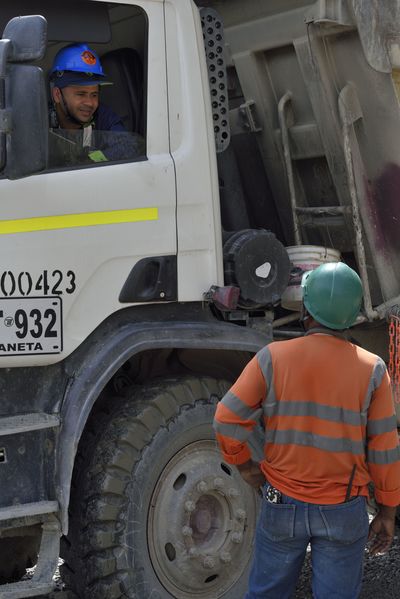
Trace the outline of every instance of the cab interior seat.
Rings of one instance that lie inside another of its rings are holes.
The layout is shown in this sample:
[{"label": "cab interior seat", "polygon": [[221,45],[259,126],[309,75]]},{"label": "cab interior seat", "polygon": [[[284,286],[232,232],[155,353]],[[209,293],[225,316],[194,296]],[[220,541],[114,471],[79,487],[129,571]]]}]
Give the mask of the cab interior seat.
[{"label": "cab interior seat", "polygon": [[143,80],[144,76],[143,64],[139,53],[133,48],[125,47],[110,51],[101,56],[101,61],[103,69],[107,77],[114,84],[109,86],[104,86],[101,91],[101,101],[112,109],[116,114],[120,116],[127,130],[144,135],[144,121],[143,117],[144,107],[144,84]]}]

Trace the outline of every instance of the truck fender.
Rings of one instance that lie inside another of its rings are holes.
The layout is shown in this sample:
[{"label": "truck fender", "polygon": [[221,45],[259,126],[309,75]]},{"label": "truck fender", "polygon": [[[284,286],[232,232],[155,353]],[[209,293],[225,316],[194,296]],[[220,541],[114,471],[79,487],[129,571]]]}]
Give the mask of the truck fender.
[{"label": "truck fender", "polygon": [[188,322],[154,322],[126,324],[109,334],[98,338],[70,378],[65,391],[61,409],[61,427],[57,453],[56,484],[63,534],[68,532],[68,509],[71,479],[77,447],[89,415],[100,393],[111,378],[126,361],[139,352],[160,348],[184,348],[243,351],[255,353],[272,339],[269,336],[256,331],[228,323],[218,322]]}]

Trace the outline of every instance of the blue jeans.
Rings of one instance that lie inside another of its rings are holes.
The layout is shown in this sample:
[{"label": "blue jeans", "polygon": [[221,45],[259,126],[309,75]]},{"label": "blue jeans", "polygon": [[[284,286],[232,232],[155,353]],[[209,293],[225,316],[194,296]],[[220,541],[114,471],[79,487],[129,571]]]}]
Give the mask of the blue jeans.
[{"label": "blue jeans", "polygon": [[249,591],[244,599],[289,599],[294,592],[305,556],[308,544],[311,544],[312,576],[312,589],[314,599],[356,599],[360,594],[362,579],[364,549],[367,541],[369,525],[365,497],[358,497],[346,503],[331,505],[320,505],[305,503],[283,495],[281,504],[270,503],[263,499],[261,512],[257,527],[253,561],[249,582]]}]

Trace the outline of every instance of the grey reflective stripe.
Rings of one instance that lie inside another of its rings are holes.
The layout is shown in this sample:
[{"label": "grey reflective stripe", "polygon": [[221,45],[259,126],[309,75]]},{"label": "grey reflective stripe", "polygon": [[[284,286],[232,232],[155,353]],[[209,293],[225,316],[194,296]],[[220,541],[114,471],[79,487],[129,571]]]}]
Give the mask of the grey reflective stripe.
[{"label": "grey reflective stripe", "polygon": [[278,416],[306,416],[315,417],[329,421],[343,423],[351,425],[360,426],[365,423],[362,419],[360,412],[339,407],[326,405],[313,402],[301,401],[280,401],[278,404]]},{"label": "grey reflective stripe", "polygon": [[363,403],[362,410],[362,414],[366,417],[371,401],[373,392],[379,387],[382,381],[383,377],[386,372],[386,368],[385,364],[381,358],[377,357],[377,360],[372,372],[369,383],[365,398]]},{"label": "grey reflective stripe", "polygon": [[376,435],[388,432],[396,431],[397,425],[397,420],[395,414],[393,416],[381,419],[375,420],[369,420],[367,426],[367,431],[368,435]]},{"label": "grey reflective stripe", "polygon": [[399,446],[395,448],[390,450],[376,450],[368,449],[367,456],[367,461],[372,464],[383,465],[391,464],[400,460],[400,451]]},{"label": "grey reflective stripe", "polygon": [[265,435],[266,441],[276,444],[289,444],[312,447],[326,451],[335,452],[349,452],[356,455],[364,454],[364,445],[362,441],[358,442],[347,438],[328,437],[308,432],[304,432],[295,430],[267,430]]},{"label": "grey reflective stripe", "polygon": [[273,369],[271,353],[267,345],[257,353],[257,359],[262,373],[266,382],[267,394],[263,404],[264,415],[268,417],[273,416],[275,413],[277,403],[273,381]]},{"label": "grey reflective stripe", "polygon": [[242,420],[256,420],[260,413],[260,409],[255,410],[247,406],[243,401],[230,391],[228,391],[220,402],[224,405],[230,410],[236,414]]},{"label": "grey reflective stripe", "polygon": [[219,423],[218,421],[214,420],[213,426],[215,431],[223,436],[231,438],[236,440],[240,442],[246,441],[252,431],[246,429],[240,425],[232,424]]}]

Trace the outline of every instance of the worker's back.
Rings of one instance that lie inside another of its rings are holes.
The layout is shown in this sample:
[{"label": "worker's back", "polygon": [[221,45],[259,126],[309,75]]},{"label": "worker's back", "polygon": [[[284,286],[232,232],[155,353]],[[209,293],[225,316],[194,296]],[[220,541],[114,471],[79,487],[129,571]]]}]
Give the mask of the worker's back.
[{"label": "worker's back", "polygon": [[[276,400],[272,416],[266,420],[266,454],[265,473],[271,482],[288,494],[306,501],[325,503],[336,503],[344,500],[352,469],[356,465],[353,492],[367,494],[365,486],[370,479],[366,465],[365,444],[367,413],[372,394],[380,384],[385,374],[384,364],[378,357],[334,335],[314,334],[297,340],[272,344],[267,350],[271,357],[273,368],[273,383]],[[393,412],[391,405],[376,406],[375,414],[377,418],[392,416]],[[389,384],[386,378],[383,386]]]},{"label": "worker's back", "polygon": [[[389,385],[389,380],[384,363],[379,357],[347,341],[338,334],[326,330],[327,334],[313,333],[299,339],[272,343],[259,352],[248,365],[229,392],[254,411],[262,403],[265,427],[265,458],[260,465],[268,481],[287,495],[309,503],[331,504],[344,502],[352,471],[356,466],[351,491],[352,495],[368,495],[367,485],[372,476],[379,489],[385,491],[384,479],[397,457],[397,439],[394,429],[394,414]],[[228,446],[235,437],[235,432],[221,429],[222,436]],[[229,399],[219,407],[221,417],[225,410],[229,410]],[[251,420],[250,412],[245,416]],[[393,480],[392,489],[397,486]]]}]

